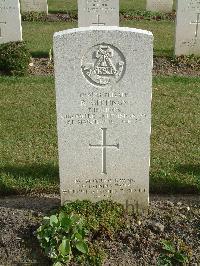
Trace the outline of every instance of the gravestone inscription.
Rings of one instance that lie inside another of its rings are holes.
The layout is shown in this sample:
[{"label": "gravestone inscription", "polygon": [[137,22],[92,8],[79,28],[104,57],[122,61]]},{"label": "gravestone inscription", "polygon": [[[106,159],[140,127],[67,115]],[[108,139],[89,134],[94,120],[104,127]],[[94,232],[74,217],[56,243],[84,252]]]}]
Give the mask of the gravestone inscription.
[{"label": "gravestone inscription", "polygon": [[177,3],[177,9],[176,28],[175,49],[175,55],[179,56],[182,55],[189,55],[193,54],[196,55],[200,55],[200,0],[178,0]]},{"label": "gravestone inscription", "polygon": [[153,37],[150,32],[134,29],[114,27],[98,27],[94,27],[74,29],[56,33],[54,37],[54,49],[57,107],[57,114],[61,197],[62,203],[68,200],[87,199],[94,201],[105,199],[110,199],[124,204],[128,203],[141,209],[148,206],[149,190],[150,131],[151,125],[151,94],[153,51],[152,44]]},{"label": "gravestone inscription", "polygon": [[78,0],[78,25],[79,27],[98,26],[119,26],[119,0]]},{"label": "gravestone inscription", "polygon": [[173,6],[173,0],[147,0],[147,4],[146,8],[148,11],[159,12],[172,12]]},{"label": "gravestone inscription", "polygon": [[21,8],[22,12],[37,12],[46,13],[47,15],[48,11],[48,7],[47,0],[21,0]]},{"label": "gravestone inscription", "polygon": [[18,0],[0,0],[0,44],[3,43],[18,41],[21,41],[22,39],[21,17],[20,10],[20,5]]}]

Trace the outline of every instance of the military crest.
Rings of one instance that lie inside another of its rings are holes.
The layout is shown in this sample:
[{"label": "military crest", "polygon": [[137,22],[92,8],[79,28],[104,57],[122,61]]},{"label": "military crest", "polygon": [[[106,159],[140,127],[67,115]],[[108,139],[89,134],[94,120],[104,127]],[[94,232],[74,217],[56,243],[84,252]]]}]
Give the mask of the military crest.
[{"label": "military crest", "polygon": [[103,86],[118,82],[122,77],[124,75],[125,69],[125,59],[123,55],[119,50],[119,49],[111,45],[105,44],[101,44],[93,47],[89,50],[83,58],[82,61],[82,72],[85,77],[88,81],[94,85]]}]

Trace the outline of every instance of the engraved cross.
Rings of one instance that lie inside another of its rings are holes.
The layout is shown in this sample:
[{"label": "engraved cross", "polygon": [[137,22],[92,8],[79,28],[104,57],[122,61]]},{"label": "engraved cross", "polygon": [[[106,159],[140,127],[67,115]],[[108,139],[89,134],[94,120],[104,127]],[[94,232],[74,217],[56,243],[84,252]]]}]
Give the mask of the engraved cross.
[{"label": "engraved cross", "polygon": [[189,24],[195,24],[196,25],[195,36],[196,37],[198,37],[198,33],[200,22],[200,13],[197,13],[197,20],[195,21],[193,21]]},{"label": "engraved cross", "polygon": [[98,145],[97,143],[97,145],[89,144],[90,147],[98,148],[102,148],[102,172],[103,174],[107,174],[106,165],[106,149],[109,148],[115,148],[119,149],[119,144],[120,143],[111,145],[107,144],[106,138],[106,134],[107,128],[101,128],[102,132],[102,144]]},{"label": "engraved cross", "polygon": [[105,25],[105,23],[101,23],[100,20],[100,15],[97,15],[97,22],[96,23],[92,23],[92,25],[103,26]]},{"label": "engraved cross", "polygon": [[[0,37],[2,37],[2,33],[1,28],[0,26]],[[0,22],[0,24],[2,24],[6,25],[6,22]]]}]

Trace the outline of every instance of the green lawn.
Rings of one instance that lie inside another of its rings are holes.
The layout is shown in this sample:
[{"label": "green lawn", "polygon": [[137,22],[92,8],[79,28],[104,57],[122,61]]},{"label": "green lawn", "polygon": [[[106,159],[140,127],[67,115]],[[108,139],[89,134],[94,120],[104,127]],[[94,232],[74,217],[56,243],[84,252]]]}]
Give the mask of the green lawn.
[{"label": "green lawn", "polygon": [[[1,89],[1,110],[0,115],[2,140],[0,144],[1,153],[0,168],[1,166],[0,183],[0,194],[13,193],[18,193],[33,190],[33,191],[58,192],[59,185],[57,153],[57,141],[56,124],[55,103],[54,82],[54,78],[36,77],[17,78],[5,77],[0,77]],[[152,191],[161,193],[172,192],[196,192],[200,193],[200,171],[199,158],[200,152],[199,147],[200,125],[199,121],[200,111],[198,107],[200,100],[200,79],[196,78],[188,78],[162,77],[154,79],[153,102],[153,117],[151,157],[151,180],[150,187]]]},{"label": "green lawn", "polygon": [[[72,22],[23,22],[23,37],[27,44],[33,56],[48,56],[49,51],[52,47],[52,38],[54,32],[75,27],[78,27],[76,22],[70,23]],[[154,50],[155,55],[164,56],[173,56],[173,49],[175,26],[174,22],[166,21],[147,21],[144,20],[140,21],[123,21],[120,26],[141,28],[142,29],[152,31],[154,35]]]},{"label": "green lawn", "polygon": [[[77,0],[48,0],[49,10],[49,12],[54,13],[58,12],[62,12],[66,13],[66,11],[68,11],[72,12],[77,11]],[[146,0],[120,0],[120,11],[140,10],[145,10],[146,8]],[[175,7],[175,0],[174,1],[174,9]]]},{"label": "green lawn", "polygon": [[[49,12],[53,12],[53,13],[57,12],[76,11],[77,9],[77,0],[48,0],[49,10]],[[120,10],[125,10],[123,11],[132,10],[145,10],[145,5],[146,1],[144,0],[120,0]]]}]

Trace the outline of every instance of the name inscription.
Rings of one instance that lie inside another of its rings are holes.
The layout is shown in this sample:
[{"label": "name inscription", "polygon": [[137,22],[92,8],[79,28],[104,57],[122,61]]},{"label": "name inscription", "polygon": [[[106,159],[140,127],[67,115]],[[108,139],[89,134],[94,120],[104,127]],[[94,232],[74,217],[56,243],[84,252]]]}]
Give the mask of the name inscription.
[{"label": "name inscription", "polygon": [[86,8],[85,8],[87,12],[111,12],[115,11],[116,8],[110,4],[110,0],[87,0],[86,4]]},{"label": "name inscription", "polygon": [[109,124],[119,123],[119,122],[128,124],[140,122],[146,118],[146,113],[135,114],[127,111],[132,104],[129,99],[130,99],[128,92],[110,92],[98,93],[90,92],[88,93],[79,93],[79,105],[82,112],[76,113],[69,113],[64,115],[65,122],[67,126],[74,125],[86,125],[91,124],[102,125],[106,123]]}]

